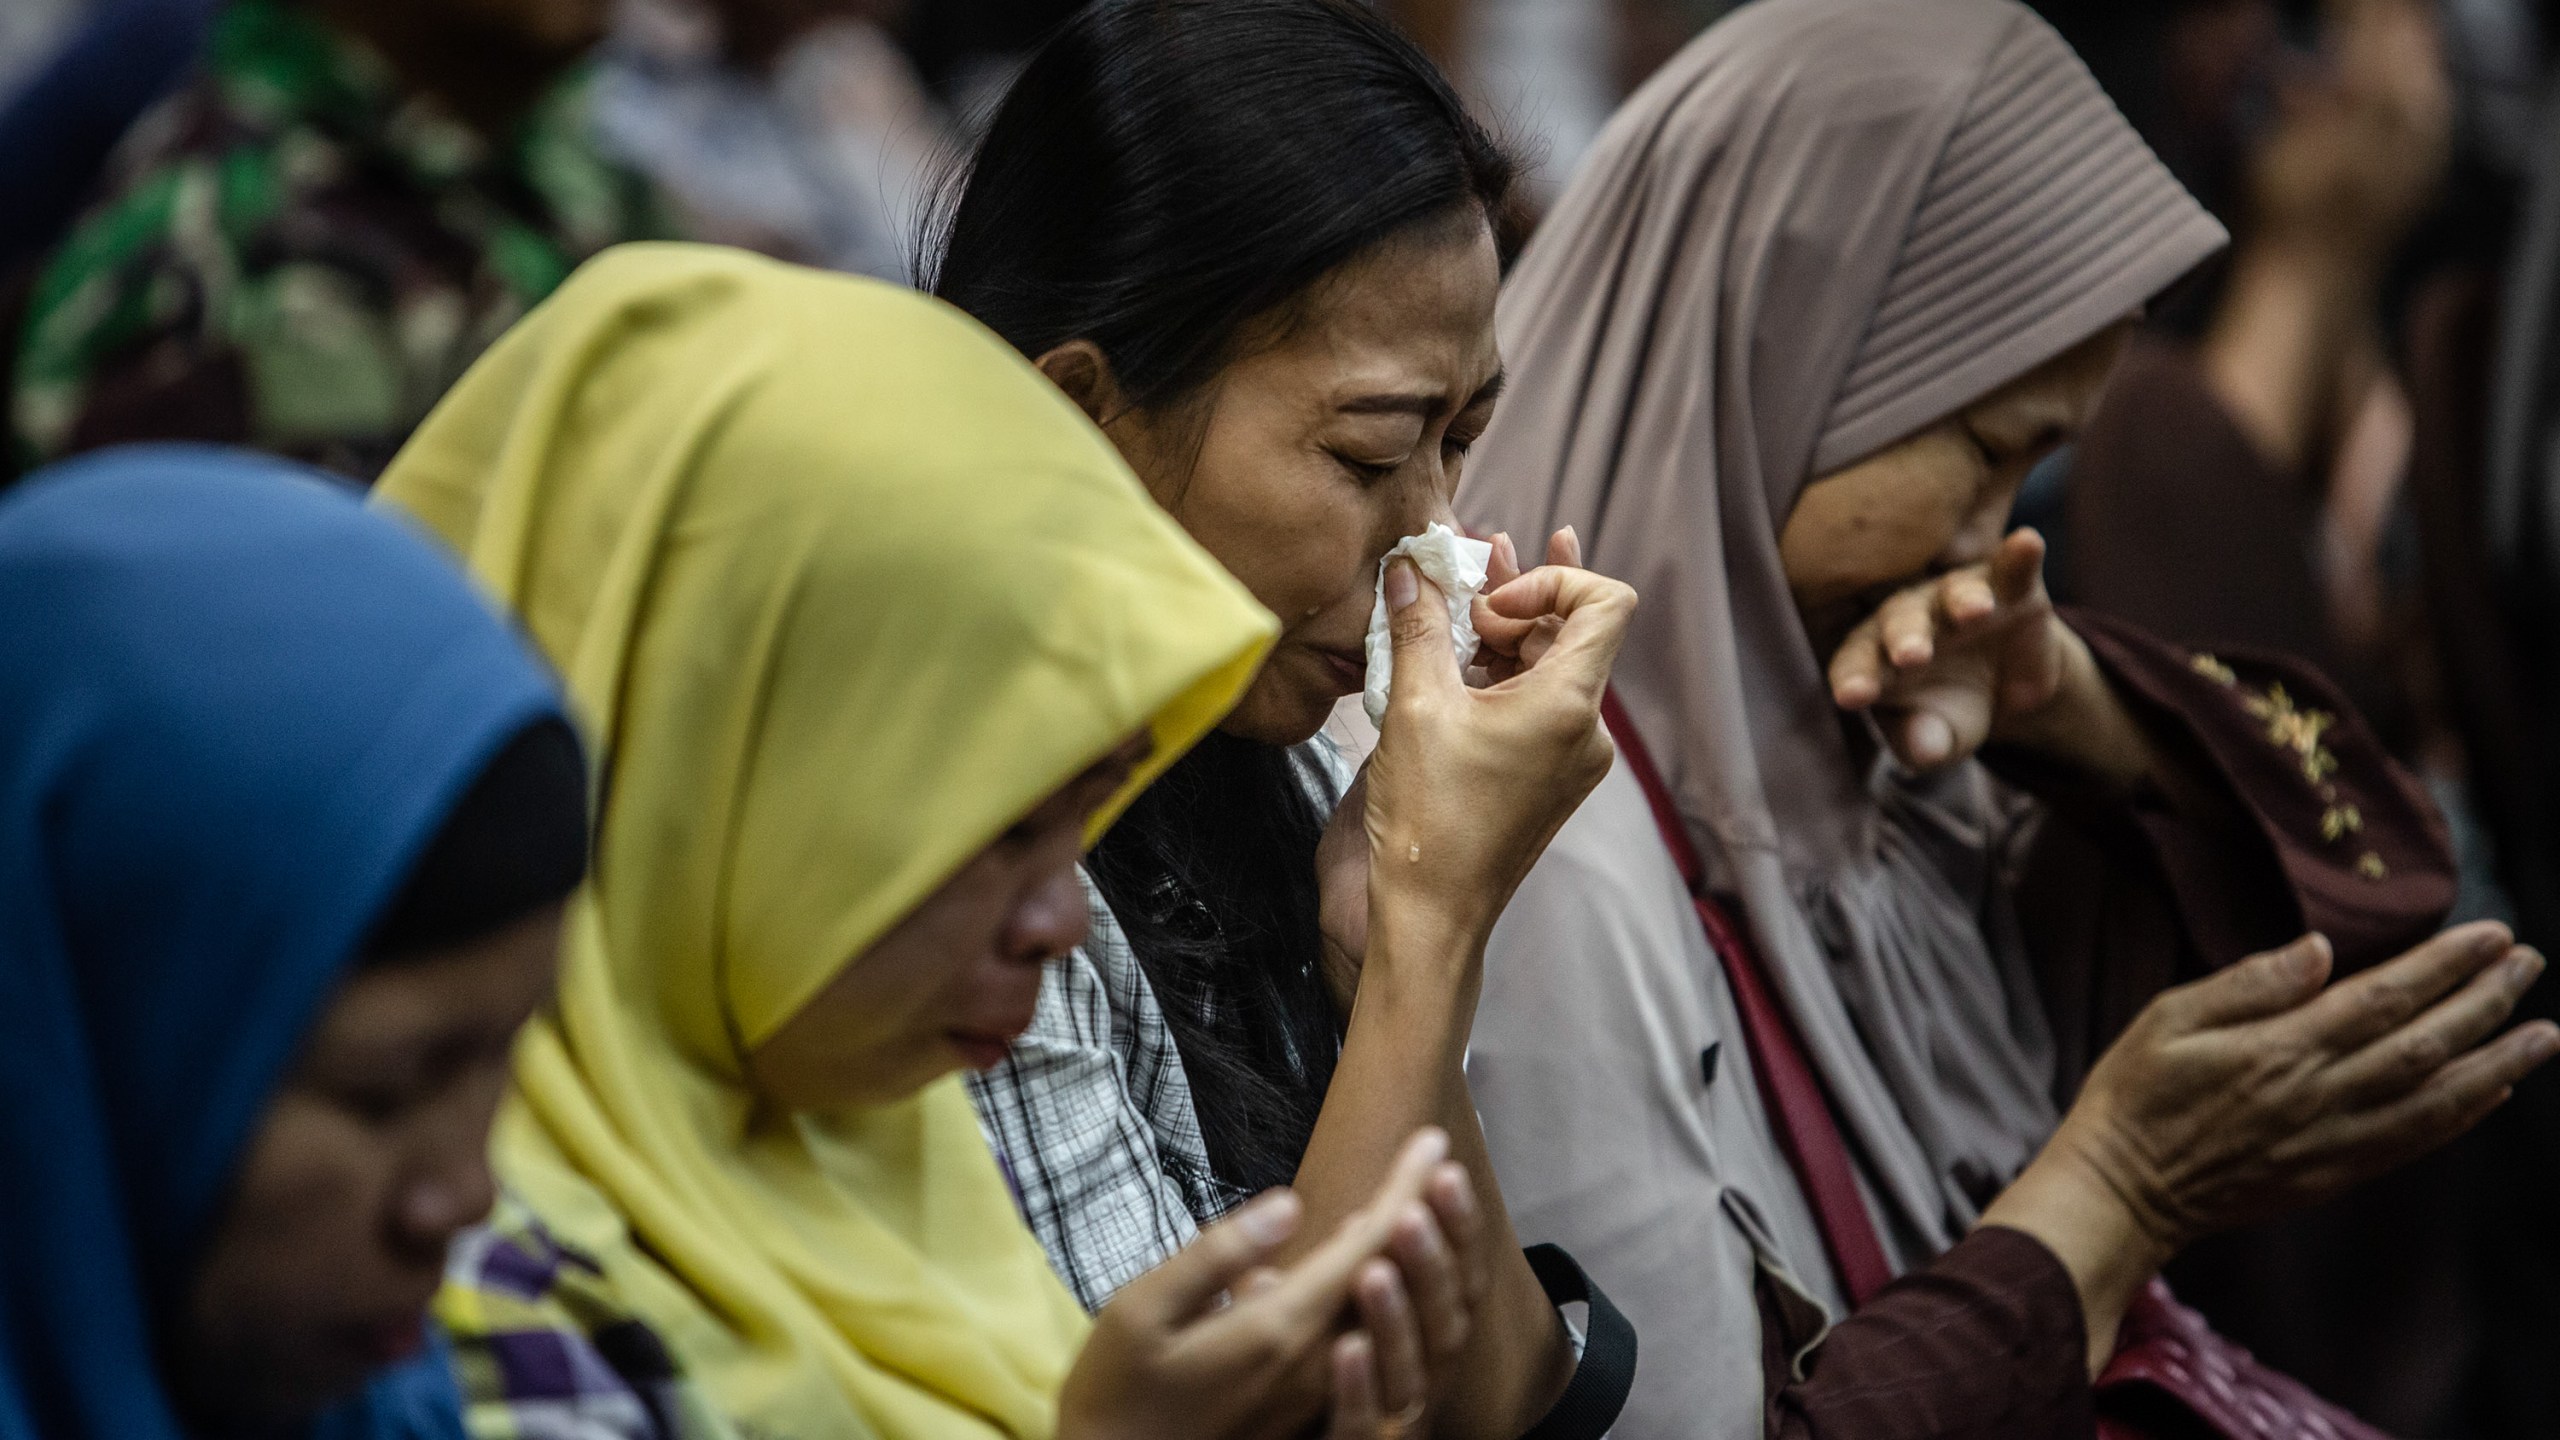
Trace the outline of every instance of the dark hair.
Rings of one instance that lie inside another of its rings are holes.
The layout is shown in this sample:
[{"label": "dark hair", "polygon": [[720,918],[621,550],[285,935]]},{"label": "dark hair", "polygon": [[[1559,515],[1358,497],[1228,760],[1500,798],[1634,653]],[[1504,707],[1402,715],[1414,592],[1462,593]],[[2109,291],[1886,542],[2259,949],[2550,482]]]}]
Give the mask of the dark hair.
[{"label": "dark hair", "polygon": [[1291,750],[1214,732],[1138,799],[1088,859],[1088,872],[1120,921],[1160,1003],[1180,1052],[1215,1179],[1243,1194],[1290,1182],[1313,1132],[1339,1049],[1341,1024],[1321,979],[1315,851],[1325,820],[1316,792],[1332,800],[1327,779]]},{"label": "dark hair", "polygon": [[[1328,273],[1395,236],[1456,217],[1501,215],[1517,168],[1420,50],[1357,0],[1102,0],[1073,16],[1032,59],[997,111],[928,254],[941,256],[926,283],[1030,357],[1077,338],[1097,345],[1132,404],[1161,409],[1197,396],[1238,353],[1253,326],[1281,320]],[[1339,1046],[1341,1027],[1321,982],[1314,853],[1324,819],[1303,759],[1286,750],[1218,734],[1189,754],[1125,815],[1088,867],[1157,993],[1183,1059],[1216,1178],[1246,1191],[1290,1181],[1306,1149]]]},{"label": "dark hair", "polygon": [[562,719],[547,717],[526,727],[501,747],[448,812],[437,833],[413,863],[400,891],[377,918],[362,958],[367,963],[391,961],[485,937],[572,893],[585,874],[588,850],[585,767],[577,737]]},{"label": "dark hair", "polygon": [[1516,167],[1414,44],[1356,0],[1101,0],[1073,16],[1034,56],[996,111],[946,217],[918,253],[939,258],[925,283],[1031,357],[1076,338],[1098,345],[1133,404],[1160,407],[1194,392],[1227,364],[1248,321],[1279,313],[1331,270],[1399,232],[1472,207],[1491,219],[1507,200]]}]

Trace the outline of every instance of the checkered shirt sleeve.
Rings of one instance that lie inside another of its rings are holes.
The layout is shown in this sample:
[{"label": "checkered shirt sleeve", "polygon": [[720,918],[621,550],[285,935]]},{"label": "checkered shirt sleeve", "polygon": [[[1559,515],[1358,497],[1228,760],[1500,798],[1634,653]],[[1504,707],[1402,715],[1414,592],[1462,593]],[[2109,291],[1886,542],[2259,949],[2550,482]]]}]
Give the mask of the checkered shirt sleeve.
[{"label": "checkered shirt sleeve", "polygon": [[1027,1222],[1045,1246],[1057,1271],[1087,1309],[1097,1309],[1129,1281],[1166,1259],[1240,1199],[1212,1176],[1181,1060],[1156,999],[1107,904],[1087,879],[1094,924],[1086,944],[1049,964],[1032,1027],[997,1066],[969,1077],[982,1124],[1007,1170]]}]

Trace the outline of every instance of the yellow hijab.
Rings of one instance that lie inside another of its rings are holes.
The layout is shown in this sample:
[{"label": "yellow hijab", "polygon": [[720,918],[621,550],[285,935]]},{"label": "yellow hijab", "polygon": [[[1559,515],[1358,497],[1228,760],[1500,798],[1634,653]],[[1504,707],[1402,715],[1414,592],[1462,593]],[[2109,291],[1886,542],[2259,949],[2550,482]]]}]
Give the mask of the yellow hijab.
[{"label": "yellow hijab", "polygon": [[597,870],[571,908],[556,1006],[525,1032],[495,1148],[502,1179],[563,1239],[599,1258],[608,1283],[730,1418],[757,1437],[1046,1437],[1085,1320],[1020,1221],[956,1077],[888,1107],[777,1117],[743,1088],[742,1056],[1000,832],[1131,734],[1152,728],[1154,756],[1093,831],[1226,712],[1269,647],[1274,622],[1149,499],[1100,434],[1023,360],[953,309],[895,288],[704,247],[627,246],[592,261],[476,364],[394,461],[377,492],[453,542],[561,668],[599,754]]}]

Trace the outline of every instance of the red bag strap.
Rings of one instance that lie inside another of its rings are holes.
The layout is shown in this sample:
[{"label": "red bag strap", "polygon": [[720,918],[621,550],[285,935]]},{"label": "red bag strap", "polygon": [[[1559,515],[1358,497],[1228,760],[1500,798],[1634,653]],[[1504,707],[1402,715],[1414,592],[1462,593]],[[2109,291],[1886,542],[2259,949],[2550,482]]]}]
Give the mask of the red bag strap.
[{"label": "red bag strap", "polygon": [[1853,1308],[1863,1304],[1893,1276],[1856,1181],[1852,1162],[1824,1089],[1787,1015],[1777,1002],[1753,947],[1705,888],[1704,869],[1682,819],[1640,735],[1613,691],[1604,694],[1602,716],[1621,754],[1644,790],[1661,836],[1677,866],[1736,999],[1755,1077],[1775,1111],[1779,1141],[1812,1205],[1828,1256]]}]

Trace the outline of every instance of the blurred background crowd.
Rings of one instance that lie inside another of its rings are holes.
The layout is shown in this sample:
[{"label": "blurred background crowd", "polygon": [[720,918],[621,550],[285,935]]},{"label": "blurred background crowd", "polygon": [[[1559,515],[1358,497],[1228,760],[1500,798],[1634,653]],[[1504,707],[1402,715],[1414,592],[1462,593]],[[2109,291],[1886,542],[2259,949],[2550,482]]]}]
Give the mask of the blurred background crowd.
[{"label": "blurred background crowd", "polygon": [[[675,234],[907,281],[957,154],[1064,0],[10,0],[0,6],[0,368],[8,401],[5,476],[83,448],[148,437],[232,441],[371,476],[473,358],[586,256],[618,240]],[[2527,943],[2560,947],[2560,757],[2551,741],[2560,638],[2560,2],[2542,0],[2040,0],[2146,139],[2234,232],[2235,245],[2152,312],[2089,431],[2039,470],[2019,506],[2052,542],[2055,591],[2185,644],[2305,655],[2337,679],[2439,800],[2464,858],[2462,918],[2507,918]],[[2269,1359],[2401,1435],[2549,1435],[2560,1382],[2560,1095],[2530,1089],[2471,1140],[2304,1221],[2226,1238],[2187,1260],[2181,1291]],[[1528,233],[1622,98],[1728,6],[1724,0],[1388,0],[1386,7],[1538,162],[1510,240]]]}]

